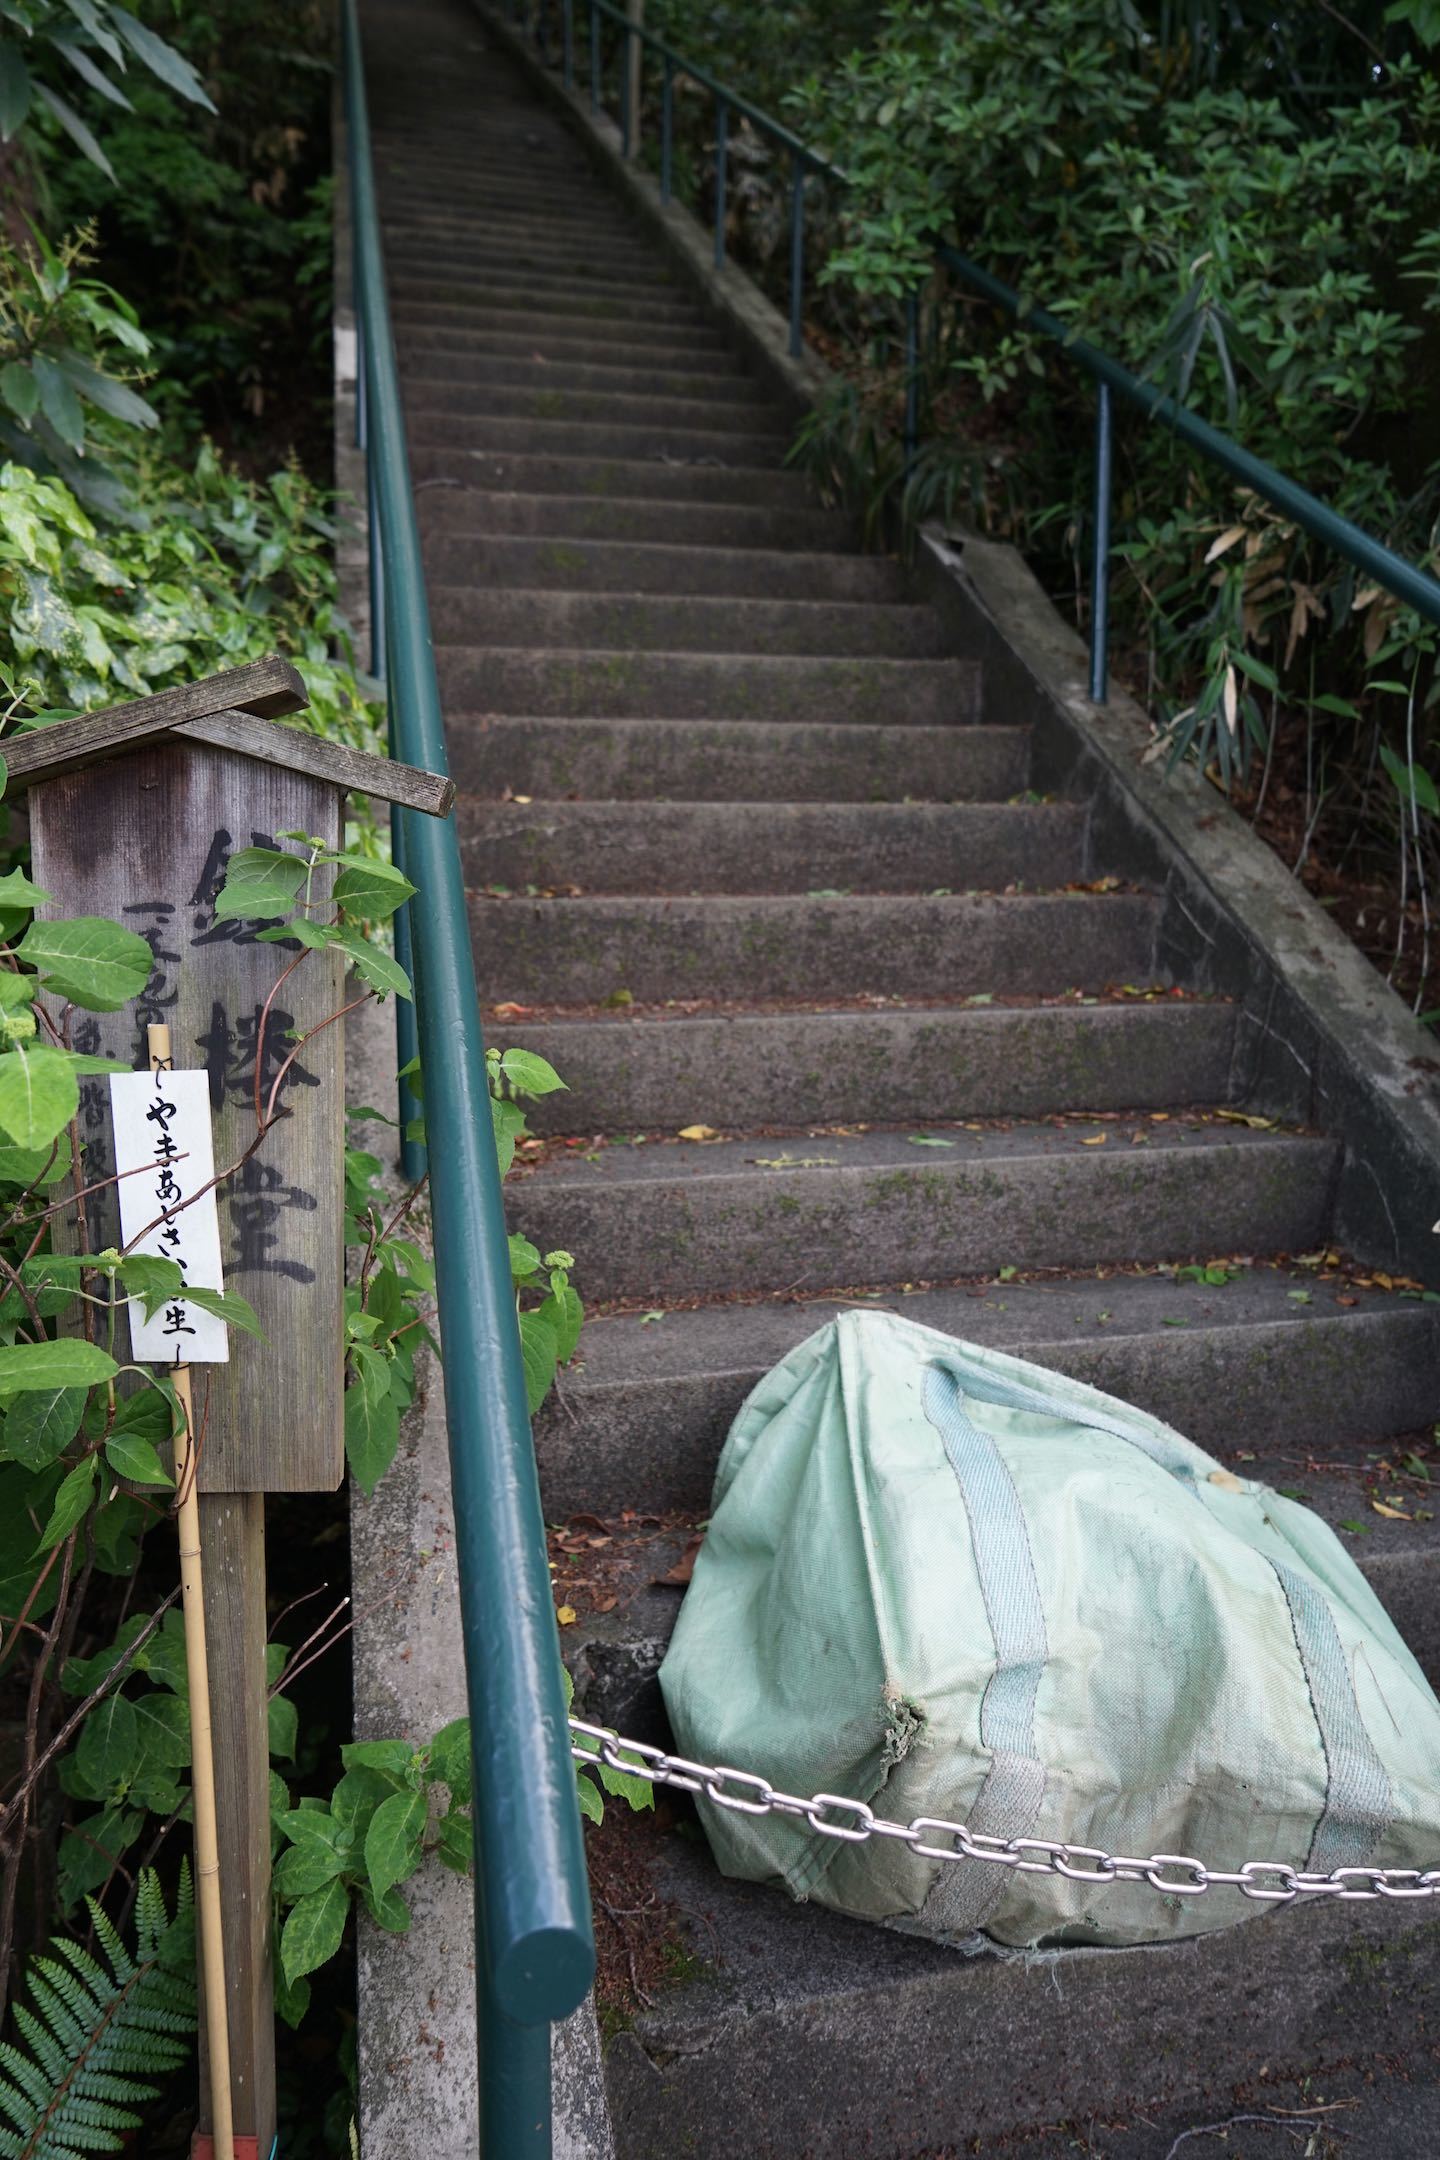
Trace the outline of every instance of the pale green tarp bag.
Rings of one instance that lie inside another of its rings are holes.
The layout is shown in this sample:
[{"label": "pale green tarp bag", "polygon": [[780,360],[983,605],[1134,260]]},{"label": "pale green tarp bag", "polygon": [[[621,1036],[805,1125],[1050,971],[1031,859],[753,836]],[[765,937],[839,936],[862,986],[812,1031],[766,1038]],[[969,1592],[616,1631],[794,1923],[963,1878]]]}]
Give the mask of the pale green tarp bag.
[{"label": "pale green tarp bag", "polygon": [[[1333,1533],[1307,1508],[1228,1472],[1166,1425],[1080,1382],[881,1312],[845,1314],[802,1343],[755,1388],[733,1426],[718,1466],[712,1519],[660,1678],[678,1750],[692,1759],[760,1772],[785,1792],[863,1798],[890,1819],[942,1817],[1000,1837],[1037,1836],[1124,1855],[1182,1854],[1224,1870],[1267,1859],[1322,1871],[1366,1863],[1410,1867],[1440,1864],[1440,1705],[1388,1616]],[[1199,1933],[1266,1910],[1231,1888],[1183,1898],[1137,1883],[1098,1887],[975,1861],[928,1860],[896,1841],[837,1842],[781,1814],[744,1815],[701,1803],[706,1832],[724,1873],[784,1884],[794,1896],[954,1943],[981,1929],[1001,1944],[1127,1944]]]}]

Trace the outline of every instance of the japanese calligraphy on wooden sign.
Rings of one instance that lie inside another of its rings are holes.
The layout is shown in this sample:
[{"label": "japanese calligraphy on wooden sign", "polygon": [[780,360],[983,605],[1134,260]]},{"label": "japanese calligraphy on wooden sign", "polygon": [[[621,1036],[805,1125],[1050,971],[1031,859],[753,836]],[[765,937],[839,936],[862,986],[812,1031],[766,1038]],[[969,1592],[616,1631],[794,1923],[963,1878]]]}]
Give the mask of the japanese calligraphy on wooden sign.
[{"label": "japanese calligraphy on wooden sign", "polygon": [[[221,1242],[212,1141],[210,1088],[204,1071],[156,1070],[113,1076],[109,1079],[121,1234],[126,1250],[176,1262],[186,1287],[223,1291]],[[134,1360],[160,1364],[228,1363],[230,1332],[222,1319],[179,1294],[147,1320],[143,1301],[132,1298],[128,1311]]]},{"label": "japanese calligraphy on wooden sign", "polygon": [[[260,940],[261,923],[215,917],[214,902],[233,852],[303,832],[331,850],[341,846],[346,792],[354,788],[442,816],[454,797],[449,781],[275,725],[268,717],[305,703],[296,671],[278,659],[39,731],[16,742],[8,755],[11,791],[28,786],[34,876],[64,916],[92,914],[127,924],[149,942],[155,965],[141,998],[117,1014],[71,1014],[66,1022],[72,1048],[118,1059],[144,1077],[148,1024],[168,1023],[176,1068],[198,1067],[213,1120],[219,1255],[226,1285],[252,1304],[267,1339],[207,1372],[201,1493],[334,1489],[342,1476],[343,1308],[343,1025],[328,1024],[345,1003],[341,954]],[[83,1223],[64,1218],[63,1236],[93,1252],[121,1243],[124,1220],[112,1178],[117,1165],[105,1080],[83,1082],[79,1122],[88,1192]],[[275,1085],[278,1122],[253,1146]],[[203,1363],[196,1333],[186,1358]]]}]

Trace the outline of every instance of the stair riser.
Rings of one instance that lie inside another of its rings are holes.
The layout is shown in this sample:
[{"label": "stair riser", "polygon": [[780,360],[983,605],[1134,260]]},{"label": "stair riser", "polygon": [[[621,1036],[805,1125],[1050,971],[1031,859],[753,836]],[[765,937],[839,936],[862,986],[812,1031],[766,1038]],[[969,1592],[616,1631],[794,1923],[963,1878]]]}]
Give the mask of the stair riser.
[{"label": "stair riser", "polygon": [[400,360],[400,377],[506,382],[527,385],[553,378],[573,387],[655,389],[668,395],[695,396],[714,394],[732,398],[748,396],[749,386],[739,361],[731,361],[723,348],[683,344],[659,346],[566,336],[531,337],[442,328],[407,336]]},{"label": "stair riser", "polygon": [[560,1247],[584,1256],[584,1291],[589,1298],[657,1297],[803,1286],[817,1291],[845,1283],[860,1265],[868,1281],[885,1282],[992,1272],[1004,1263],[1019,1268],[1086,1266],[1120,1260],[1157,1261],[1189,1253],[1202,1221],[1208,1242],[1220,1251],[1305,1251],[1323,1234],[1335,1152],[1328,1144],[1283,1141],[1266,1147],[1236,1147],[1101,1160],[1098,1151],[909,1170],[817,1170],[591,1187],[537,1177],[513,1188],[509,1217],[542,1251]]},{"label": "stair riser", "polygon": [[690,1121],[733,1130],[858,1123],[883,1110],[888,1121],[918,1125],[966,1118],[1042,1116],[1053,1111],[1122,1109],[1141,1112],[1175,1103],[1222,1103],[1228,1096],[1234,1022],[1231,1007],[1194,1005],[960,1011],[934,1009],[608,1022],[496,1023],[505,1041],[547,1057],[566,1082],[568,1092],[544,1098],[527,1111],[532,1129],[543,1133],[672,1132]]},{"label": "stair riser", "polygon": [[473,387],[454,381],[433,382],[407,377],[404,406],[411,419],[434,413],[448,425],[455,420],[476,421],[498,416],[542,420],[559,420],[667,430],[685,428],[743,434],[763,433],[788,434],[785,424],[765,429],[768,408],[758,393],[746,395],[742,384],[736,394],[716,398],[627,393],[623,390],[574,390],[564,370],[535,370],[527,386],[483,382]]},{"label": "stair riser", "polygon": [[[433,488],[420,495],[418,505],[425,533],[511,533],[584,541],[634,542],[645,547],[824,550],[844,549],[853,538],[848,522],[832,512],[783,506],[801,499],[804,485],[788,474],[754,475],[762,487],[760,501],[693,500],[650,498],[624,497],[617,486],[585,495],[492,492],[477,478],[465,487]],[[508,484],[539,487],[540,475],[517,466]],[[627,469],[636,482],[665,474],[666,468]],[[462,460],[461,470],[475,470]]]},{"label": "stair riser", "polygon": [[543,452],[469,451],[414,445],[409,461],[416,486],[430,480],[488,491],[576,496],[577,490],[596,504],[597,512],[606,512],[605,497],[621,498],[619,517],[633,520],[638,537],[653,538],[650,510],[676,504],[745,504],[756,510],[774,507],[808,516],[809,491],[801,477],[780,468],[749,468],[557,455]]},{"label": "stair riser", "polygon": [[429,278],[404,274],[397,277],[392,288],[396,307],[409,313],[422,309],[431,320],[463,320],[471,313],[493,318],[509,311],[519,315],[566,320],[578,330],[609,322],[633,327],[639,320],[665,325],[673,334],[703,328],[704,319],[693,305],[634,293],[621,286],[589,292],[562,284],[550,289],[522,277],[509,284],[494,279],[469,280],[456,276]]},{"label": "stair riser", "polygon": [[[1125,2160],[1181,2160],[1169,2133],[1266,2109],[1261,2141],[1215,2146],[1245,2158],[1292,2147],[1272,2135],[1271,2103],[1297,2112],[1350,2064],[1428,2062],[1440,2003],[1440,1965],[1428,1906],[1312,1905],[1249,1924],[1172,1947],[1003,1958],[920,1951],[903,1963],[877,1951],[875,1985],[807,1991],[796,1975],[838,1949],[848,1969],[859,1962],[861,1923],[816,1922],[807,1906],[784,1909],[780,1889],[726,1885],[723,1910],[738,1941],[696,1923],[684,1942],[715,1995],[715,2020],[697,2032],[662,2005],[613,2040],[604,2061],[617,2160],[728,2160],[735,2151],[803,2160],[864,2153],[866,2160],[926,2160],[940,2154],[1125,2155]],[[714,1863],[678,1852],[655,1870],[657,1894],[677,1909],[704,1912]],[[1400,2160],[1427,2147],[1386,2143],[1387,2100],[1379,2094],[1367,2110],[1376,2141],[1331,2150]],[[762,1952],[742,2000],[725,1981],[751,1942]],[[1300,2123],[1318,2157],[1324,2151],[1314,2115]],[[1036,2125],[1069,2126],[1034,2143]],[[1139,2125],[1168,2124],[1152,2140]],[[733,2050],[743,2034],[743,2074]]]},{"label": "stair riser", "polygon": [[595,1003],[621,988],[636,1000],[784,996],[807,998],[869,994],[964,996],[993,991],[1043,995],[1151,979],[1157,917],[1155,902],[1133,897],[942,901],[882,898],[816,902],[766,898],[670,902],[485,900],[471,895],[470,916],[478,985],[485,1001]]},{"label": "stair riser", "polygon": [[979,679],[975,664],[960,661],[830,660],[824,658],[578,650],[553,654],[525,649],[449,646],[436,654],[446,711],[597,717],[717,718],[952,726],[978,717]]},{"label": "stair riser", "polygon": [[684,463],[713,462],[716,466],[781,468],[790,440],[783,433],[689,428],[657,421],[649,425],[569,422],[563,420],[452,415],[423,409],[406,414],[409,441],[417,447],[445,446],[452,452],[494,452],[640,460],[672,459]]},{"label": "stair riser", "polygon": [[[1102,1389],[1166,1421],[1199,1445],[1228,1455],[1236,1449],[1312,1452],[1323,1434],[1325,1449],[1336,1450],[1431,1422],[1435,1403],[1429,1377],[1440,1354],[1440,1326],[1398,1314],[1255,1327],[1174,1329],[1158,1336],[1016,1344],[991,1323],[976,1338]],[[734,1417],[767,1368],[737,1359],[735,1370],[587,1388],[582,1378],[567,1388],[564,1407],[548,1404],[535,1425],[546,1518],[558,1521],[578,1512],[705,1510],[710,1503],[715,1464]]]},{"label": "stair riser", "polygon": [[450,767],[462,789],[482,795],[527,794],[538,800],[572,795],[593,800],[671,800],[729,802],[1003,801],[1027,786],[1030,740],[1024,730],[980,727],[887,729],[794,722],[782,730],[746,722],[542,720],[468,720],[451,728]]},{"label": "stair riser", "polygon": [[613,264],[528,264],[517,256],[488,258],[483,255],[457,255],[449,248],[418,247],[399,250],[399,264],[407,280],[451,286],[462,296],[492,292],[532,292],[552,301],[572,297],[587,306],[593,300],[637,301],[647,309],[657,304],[693,310],[691,294],[663,272],[652,270],[641,276]]},{"label": "stair riser", "polygon": [[827,662],[836,657],[935,658],[944,654],[944,631],[933,610],[899,605],[700,596],[591,595],[549,589],[538,593],[435,584],[430,587],[431,623],[438,644],[536,649],[550,657],[567,650],[635,653],[812,656]]},{"label": "stair riser", "polygon": [[743,598],[881,603],[898,601],[903,595],[903,580],[898,563],[859,555],[809,555],[739,549],[601,543],[568,537],[533,540],[520,538],[432,537],[425,546],[426,570],[432,589],[462,585],[487,596],[506,589],[709,595]]},{"label": "stair riser", "polygon": [[786,805],[552,804],[544,808],[465,803],[460,836],[467,884],[566,889],[605,894],[725,893],[800,894],[834,888],[881,892],[999,890],[1016,883],[1051,889],[1084,876],[1087,812],[1080,806]]},{"label": "stair riser", "polygon": [[553,392],[562,396],[572,417],[577,399],[615,398],[677,401],[691,407],[696,415],[724,418],[735,412],[754,417],[758,400],[756,391],[739,372],[668,372],[659,367],[581,364],[563,355],[559,362],[538,362],[533,352],[512,357],[480,357],[468,352],[411,352],[400,370],[408,406],[420,410],[417,399],[439,404],[448,398],[450,410],[465,409],[465,400],[478,410],[503,410],[502,404],[480,404],[481,398],[495,396],[535,399]]},{"label": "stair riser", "polygon": [[490,312],[428,308],[402,311],[397,303],[393,311],[403,330],[400,348],[402,374],[408,357],[424,364],[434,355],[481,358],[490,354],[521,361],[530,372],[541,362],[554,367],[591,360],[600,365],[731,373],[743,382],[745,370],[716,336],[699,329],[673,331],[656,324],[654,336],[622,323],[567,323],[564,318],[500,310]]},{"label": "stair riser", "polygon": [[453,277],[484,284],[497,280],[509,284],[532,279],[550,288],[583,290],[594,283],[664,296],[689,297],[656,260],[640,250],[592,249],[582,238],[551,248],[488,239],[476,240],[387,227],[386,244],[396,261],[404,264],[408,275],[447,279]]}]

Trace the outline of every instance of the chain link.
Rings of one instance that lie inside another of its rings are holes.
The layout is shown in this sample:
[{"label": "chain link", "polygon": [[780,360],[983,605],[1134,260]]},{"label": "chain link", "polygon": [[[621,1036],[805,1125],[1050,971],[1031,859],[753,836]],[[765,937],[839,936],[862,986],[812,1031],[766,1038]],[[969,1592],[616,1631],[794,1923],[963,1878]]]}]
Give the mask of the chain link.
[{"label": "chain link", "polygon": [[572,1753],[579,1765],[607,1768],[695,1794],[722,1808],[749,1815],[779,1814],[803,1820],[816,1835],[856,1844],[875,1838],[903,1841],[920,1857],[947,1862],[969,1860],[1101,1887],[1119,1883],[1142,1884],[1167,1896],[1198,1897],[1215,1888],[1230,1887],[1254,1902],[1290,1904],[1304,1899],[1333,1898],[1343,1902],[1440,1896],[1440,1870],[1343,1866],[1327,1874],[1311,1873],[1283,1862],[1250,1860],[1236,1871],[1213,1869],[1189,1855],[1157,1854],[1144,1858],[1111,1855],[1100,1849],[1034,1837],[999,1838],[942,1818],[918,1817],[906,1825],[877,1816],[866,1802],[824,1792],[805,1799],[779,1791],[764,1776],[726,1766],[707,1766],[571,1717]]}]

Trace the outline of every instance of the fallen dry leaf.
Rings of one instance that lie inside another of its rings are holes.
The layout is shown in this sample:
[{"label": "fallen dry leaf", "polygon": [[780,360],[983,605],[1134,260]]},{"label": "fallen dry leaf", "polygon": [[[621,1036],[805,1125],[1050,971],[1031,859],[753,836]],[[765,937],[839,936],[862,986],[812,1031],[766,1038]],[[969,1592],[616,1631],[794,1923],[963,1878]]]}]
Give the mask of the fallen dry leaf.
[{"label": "fallen dry leaf", "polygon": [[1261,1130],[1274,1130],[1277,1120],[1232,1109],[1220,1109],[1215,1114],[1221,1120],[1240,1123],[1252,1129]]},{"label": "fallen dry leaf", "polygon": [[497,1003],[492,1009],[495,1018],[520,1018],[529,1014],[532,1008],[513,1001]]},{"label": "fallen dry leaf", "polygon": [[1375,1513],[1387,1519],[1410,1522],[1412,1518],[1407,1514],[1400,1510],[1377,1501],[1372,1500],[1371,1505]]},{"label": "fallen dry leaf", "polygon": [[1087,1146],[1095,1146],[1105,1143],[1108,1137],[1104,1132],[1093,1135],[1081,1137],[1080,1144]]},{"label": "fallen dry leaf", "polygon": [[558,1623],[562,1626],[573,1625],[578,1617],[574,1606],[566,1604],[557,1609],[556,1615]]},{"label": "fallen dry leaf", "polygon": [[678,1137],[683,1140],[696,1143],[705,1143],[717,1140],[720,1136],[717,1130],[705,1124],[695,1124],[679,1129]]},{"label": "fallen dry leaf", "polygon": [[697,1535],[688,1540],[683,1552],[673,1568],[667,1574],[652,1579],[656,1584],[686,1586],[691,1582],[696,1557],[703,1542],[703,1535]]}]

